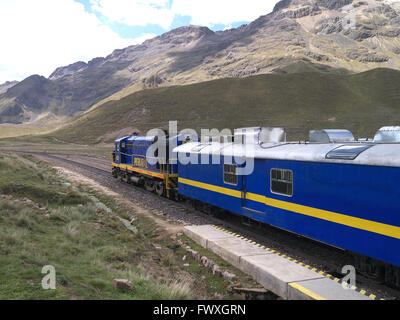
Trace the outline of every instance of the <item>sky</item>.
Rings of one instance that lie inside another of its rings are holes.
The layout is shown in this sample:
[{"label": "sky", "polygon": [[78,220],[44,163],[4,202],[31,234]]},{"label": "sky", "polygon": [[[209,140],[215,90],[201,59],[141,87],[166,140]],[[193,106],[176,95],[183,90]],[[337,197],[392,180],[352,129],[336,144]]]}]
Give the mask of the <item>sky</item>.
[{"label": "sky", "polygon": [[175,28],[191,24],[206,26],[215,31],[236,27],[250,22],[262,15],[270,13],[278,0],[89,0],[0,0],[0,85],[6,81],[21,80],[33,74],[38,74],[47,77],[58,67],[67,65],[79,61],[88,61],[96,57],[106,57],[114,50],[137,44]]}]

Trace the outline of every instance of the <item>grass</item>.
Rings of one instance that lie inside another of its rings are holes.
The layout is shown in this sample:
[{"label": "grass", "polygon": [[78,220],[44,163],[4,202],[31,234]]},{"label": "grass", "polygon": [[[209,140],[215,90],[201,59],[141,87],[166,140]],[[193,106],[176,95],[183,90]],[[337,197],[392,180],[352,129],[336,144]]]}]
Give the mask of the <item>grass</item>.
[{"label": "grass", "polygon": [[[29,156],[23,156],[0,153],[0,202],[0,280],[0,299],[33,299],[37,300],[58,299],[147,299],[151,300],[166,299],[214,299],[216,292],[228,300],[233,297],[226,291],[229,284],[223,278],[214,277],[210,271],[202,267],[181,248],[177,250],[169,249],[176,245],[175,240],[168,237],[160,237],[161,230],[151,219],[139,216],[130,208],[111,197],[84,186],[67,183],[53,169]],[[42,268],[48,265],[54,266],[56,271],[56,290],[43,290],[41,284],[43,277]],[[112,285],[113,279],[129,279],[133,284],[133,291],[124,291],[114,289]],[[129,220],[132,214],[137,217],[129,230],[120,219]],[[187,238],[180,238],[195,247]],[[184,263],[190,263],[190,268],[185,267]],[[33,203],[25,201],[29,198]]]},{"label": "grass", "polygon": [[73,190],[63,188],[56,179],[51,179],[52,176],[47,172],[46,168],[38,167],[31,157],[22,158],[14,156],[9,156],[0,154],[0,194],[12,195],[19,198],[29,197],[33,201],[41,203],[47,206],[53,207],[69,205],[75,205],[87,202],[87,199]]},{"label": "grass", "polygon": [[[196,278],[198,282],[206,282],[210,291],[214,291],[218,294],[222,295],[226,294],[226,284],[210,272],[205,269],[182,248],[179,248],[176,253],[179,258],[186,257],[185,262],[189,264],[188,271]],[[187,244],[194,250],[198,252],[201,256],[205,256],[216,263],[220,268],[236,275],[237,277],[236,284],[240,284],[242,288],[253,288],[259,286],[256,282],[243,273],[225,261],[217,255],[205,249],[192,241],[187,236],[183,235],[180,239],[182,242]],[[228,299],[233,299],[232,295],[225,298]]]},{"label": "grass", "polygon": [[57,128],[59,128],[70,119],[67,117],[58,117],[52,114],[48,113],[42,113],[33,120],[22,124],[2,123],[0,125],[0,138],[5,138],[23,136],[36,135],[46,133],[52,131]]},{"label": "grass", "polygon": [[[171,287],[153,282],[146,272],[146,260],[149,243],[141,230],[136,234],[127,232],[125,227],[114,216],[100,211],[85,193],[63,184],[52,172],[48,172],[30,159],[6,155],[0,155],[0,193],[14,196],[13,200],[0,200],[0,279],[0,299],[67,299],[72,298],[81,299],[184,299],[190,297],[189,291],[184,287],[181,291],[176,279],[170,280],[176,284]],[[48,291],[41,289],[42,269],[46,265],[54,265],[57,273],[57,289]],[[113,278],[128,278],[134,283],[133,292],[119,292],[112,287]],[[45,210],[14,200],[24,197],[42,204]],[[46,217],[45,212],[50,212],[50,216]],[[112,204],[109,199],[107,205]],[[119,214],[124,214],[122,209]]]},{"label": "grass", "polygon": [[169,120],[179,120],[180,129],[189,127],[198,131],[203,128],[234,128],[252,126],[285,126],[288,132],[288,138],[292,140],[303,140],[308,138],[308,131],[314,129],[344,128],[351,130],[359,137],[372,137],[380,126],[397,124],[400,119],[399,103],[400,99],[400,71],[386,69],[377,69],[359,74],[335,74],[312,72],[289,74],[276,74],[262,75],[241,79],[225,79],[184,86],[180,86],[140,91],[117,101],[110,101],[76,119],[65,127],[46,136],[69,142],[89,144],[103,142],[109,142],[122,135],[137,129],[144,134],[151,128],[167,128]]},{"label": "grass", "polygon": [[68,143],[57,139],[53,137],[40,135],[36,136],[31,135],[31,136],[16,137],[7,139],[0,139],[0,151],[7,152],[17,151],[30,152],[44,152],[52,154],[59,154],[80,155],[91,156],[101,158],[101,157],[109,159],[110,154],[114,147],[112,143],[106,144],[89,145],[87,144]]}]

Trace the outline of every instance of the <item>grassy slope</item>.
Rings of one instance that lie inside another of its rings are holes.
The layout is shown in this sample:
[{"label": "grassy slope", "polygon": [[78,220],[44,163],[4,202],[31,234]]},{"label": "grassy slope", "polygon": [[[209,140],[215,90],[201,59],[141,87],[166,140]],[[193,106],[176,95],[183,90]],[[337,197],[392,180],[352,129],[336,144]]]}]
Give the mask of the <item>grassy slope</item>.
[{"label": "grassy slope", "polygon": [[[174,244],[170,238],[158,240],[158,229],[151,220],[139,216],[134,224],[136,233],[127,230],[117,216],[127,219],[126,212],[135,213],[121,205],[117,206],[111,197],[96,194],[102,203],[113,210],[113,215],[100,208],[91,199],[88,192],[82,189],[73,188],[61,180],[54,171],[28,157],[22,157],[0,153],[0,194],[12,195],[12,198],[0,198],[0,299],[182,299],[199,297],[196,286],[202,287],[201,292],[210,292],[209,296],[199,296],[205,298],[212,298],[215,292],[226,294],[227,283],[221,278],[215,278],[206,269],[196,268],[191,275],[196,279],[196,283],[186,282],[178,275],[183,273],[182,256],[173,255],[172,250],[155,250],[152,243],[159,243],[164,247]],[[44,276],[41,272],[44,265],[53,265],[56,269],[57,289],[48,291],[41,289],[41,281]],[[121,291],[113,289],[112,282],[116,278],[130,279],[134,285],[133,291]],[[43,209],[22,201],[26,197],[42,205]],[[187,258],[186,263],[197,267],[198,262]]]},{"label": "grassy slope", "polygon": [[[86,186],[75,187],[65,181],[53,170],[29,156],[20,156],[0,153],[0,196],[0,208],[0,299],[176,299],[214,299],[216,293],[227,299],[232,299],[231,294],[227,292],[228,282],[212,274],[210,270],[203,268],[182,248],[175,250],[168,249],[176,246],[176,242],[168,236],[160,236],[164,232],[151,220],[139,215],[131,208],[109,196],[98,193]],[[44,276],[41,272],[44,265],[53,265],[56,269],[56,282],[57,289],[48,291],[41,288],[41,281]],[[205,250],[199,249],[201,253],[211,258],[223,268],[238,275],[238,281],[250,287],[256,283],[246,280],[245,275]],[[111,285],[114,278],[130,279],[134,286],[132,291],[115,290]],[[127,213],[136,217],[133,225],[137,232],[130,232],[117,217],[128,219]],[[42,205],[42,209],[23,200],[26,198]],[[184,237],[179,238],[196,249],[192,242]],[[111,214],[105,210],[104,206],[112,210]],[[190,267],[183,267],[186,262]]]},{"label": "grassy slope", "polygon": [[[115,217],[98,211],[87,195],[73,190],[67,185],[61,183],[55,175],[32,161],[14,156],[0,155],[0,193],[14,196],[13,201],[0,200],[0,276],[2,280],[0,286],[0,299],[70,299],[84,298],[88,299],[169,298],[185,298],[178,289],[177,296],[165,286],[156,284],[141,274],[137,264],[146,248],[146,242],[133,239],[144,235],[131,235]],[[46,265],[54,265],[57,273],[57,290],[44,291],[41,287],[41,268]],[[111,285],[113,278],[124,277],[127,273],[135,285],[135,291],[130,293],[114,290]],[[25,197],[44,205],[45,211],[15,200]],[[45,216],[45,212],[50,212],[50,218]]]},{"label": "grassy slope", "polygon": [[378,69],[359,74],[349,75],[318,73],[276,74],[255,76],[243,79],[224,79],[186,86],[163,88],[138,92],[120,100],[108,102],[74,121],[70,125],[51,134],[60,140],[72,142],[89,142],[110,141],[118,136],[118,131],[124,128],[133,128],[141,130],[144,134],[149,128],[166,127],[169,120],[178,120],[181,128],[189,127],[198,130],[202,128],[234,128],[248,126],[285,126],[289,134],[289,138],[294,140],[307,138],[309,130],[323,128],[344,128],[352,130],[357,136],[371,137],[380,126],[398,124],[400,117],[400,72],[388,69]]}]

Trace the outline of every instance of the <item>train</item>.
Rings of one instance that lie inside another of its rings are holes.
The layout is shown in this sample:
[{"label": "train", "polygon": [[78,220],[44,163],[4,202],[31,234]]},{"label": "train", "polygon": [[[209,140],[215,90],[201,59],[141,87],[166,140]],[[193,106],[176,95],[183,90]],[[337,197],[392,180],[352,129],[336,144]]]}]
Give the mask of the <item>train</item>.
[{"label": "train", "polygon": [[149,149],[157,142],[157,137],[141,137],[136,134],[116,140],[112,158],[112,175],[126,182],[144,186],[148,190],[173,199],[189,201],[200,204],[204,211],[223,210],[260,223],[264,223],[325,244],[346,250],[354,254],[358,270],[371,272],[381,277],[390,284],[400,288],[400,189],[397,184],[400,180],[400,127],[382,127],[372,139],[356,139],[349,130],[311,130],[307,141],[289,142],[284,128],[253,127],[236,129],[232,137],[204,137],[200,139],[191,136],[166,138],[166,146],[170,147],[173,140],[177,140],[173,148],[173,153],[158,159],[158,163],[149,160]]}]

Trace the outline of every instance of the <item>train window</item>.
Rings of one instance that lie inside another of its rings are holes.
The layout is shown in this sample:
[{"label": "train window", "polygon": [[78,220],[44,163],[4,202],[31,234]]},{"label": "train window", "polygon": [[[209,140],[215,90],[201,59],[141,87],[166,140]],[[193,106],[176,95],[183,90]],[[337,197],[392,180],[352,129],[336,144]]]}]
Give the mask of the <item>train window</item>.
[{"label": "train window", "polygon": [[358,145],[353,146],[355,145],[347,146],[349,145],[345,146],[342,146],[335,149],[328,153],[326,156],[327,159],[349,160],[354,160],[363,152],[367,150],[373,146],[371,145],[362,145],[358,146]]},{"label": "train window", "polygon": [[236,173],[237,170],[237,166],[235,165],[224,164],[224,182],[225,184],[236,185],[238,184],[238,177]]},{"label": "train window", "polygon": [[291,197],[293,196],[293,173],[291,170],[279,169],[272,169],[270,178],[271,180],[271,191],[272,193]]}]

